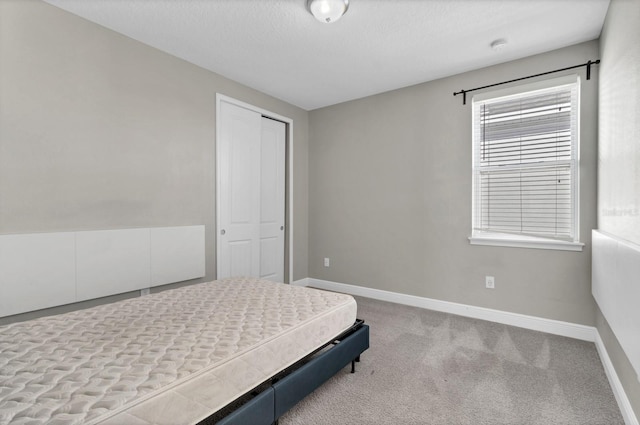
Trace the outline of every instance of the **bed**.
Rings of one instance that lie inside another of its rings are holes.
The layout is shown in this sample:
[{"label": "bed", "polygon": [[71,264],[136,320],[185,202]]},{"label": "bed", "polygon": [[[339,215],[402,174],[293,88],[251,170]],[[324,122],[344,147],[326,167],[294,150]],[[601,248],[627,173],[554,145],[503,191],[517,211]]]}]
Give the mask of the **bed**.
[{"label": "bed", "polygon": [[368,327],[356,319],[356,301],[347,295],[247,278],[237,278],[199,284],[73,312],[0,327],[0,424],[179,424],[218,423],[227,425],[237,423],[272,424],[298,401],[351,362],[352,366],[369,344]]}]

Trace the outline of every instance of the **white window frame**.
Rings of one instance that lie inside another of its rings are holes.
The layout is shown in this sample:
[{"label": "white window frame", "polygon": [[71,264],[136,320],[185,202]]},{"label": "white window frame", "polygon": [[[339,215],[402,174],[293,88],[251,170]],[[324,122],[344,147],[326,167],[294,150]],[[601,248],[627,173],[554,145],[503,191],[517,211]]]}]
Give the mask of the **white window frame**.
[{"label": "white window frame", "polygon": [[[580,165],[580,78],[576,74],[564,77],[556,78],[481,94],[473,97],[472,106],[472,155],[473,161],[472,176],[472,234],[469,238],[471,245],[481,245],[574,251],[582,251],[584,244],[579,241],[580,233],[580,211],[579,207],[580,191],[579,181],[580,177],[579,169]],[[479,230],[476,223],[477,193],[479,181],[479,169],[476,152],[479,142],[475,129],[477,120],[476,103],[513,98],[533,94],[533,92],[546,90],[567,85],[577,85],[577,100],[578,108],[576,120],[576,136],[572,143],[573,154],[572,161],[571,187],[573,211],[573,240],[571,241],[518,234]]]}]

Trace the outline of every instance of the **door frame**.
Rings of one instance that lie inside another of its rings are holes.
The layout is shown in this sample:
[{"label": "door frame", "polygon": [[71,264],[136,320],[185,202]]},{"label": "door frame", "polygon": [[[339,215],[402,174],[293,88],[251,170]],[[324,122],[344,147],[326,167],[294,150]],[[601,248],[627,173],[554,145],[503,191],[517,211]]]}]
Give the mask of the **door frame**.
[{"label": "door frame", "polygon": [[224,102],[256,112],[263,116],[277,120],[286,124],[285,173],[285,188],[288,188],[285,198],[285,231],[289,238],[285,238],[285,253],[288,253],[288,270],[284,270],[287,276],[285,280],[291,284],[293,280],[293,178],[293,120],[287,117],[255,106],[220,93],[216,93],[216,130],[215,153],[216,154],[215,165],[216,170],[215,175],[216,182],[215,183],[216,192],[215,199],[216,204],[215,211],[215,241],[216,279],[218,275],[218,255],[220,248],[220,240],[218,230],[221,227],[219,222],[220,212],[220,167],[218,166],[219,154],[219,145],[217,142],[221,136],[220,115],[221,107],[221,103]]}]

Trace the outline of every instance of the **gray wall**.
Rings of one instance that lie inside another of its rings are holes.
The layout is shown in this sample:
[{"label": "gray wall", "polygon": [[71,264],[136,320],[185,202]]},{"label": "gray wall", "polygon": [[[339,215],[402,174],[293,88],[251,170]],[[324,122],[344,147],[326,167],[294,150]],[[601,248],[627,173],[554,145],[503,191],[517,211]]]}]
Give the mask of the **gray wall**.
[{"label": "gray wall", "polygon": [[[640,245],[640,42],[640,0],[612,0],[601,37],[600,49],[602,59],[600,85],[598,169],[598,229]],[[597,327],[637,417],[640,417],[640,386],[634,370],[611,329],[598,308],[597,315]]]},{"label": "gray wall", "polygon": [[0,0],[0,234],[206,224],[206,280],[215,279],[215,96],[219,92],[292,119],[294,131],[294,279],[307,278],[308,216],[308,112],[246,87],[42,2],[34,0]]},{"label": "gray wall", "polygon": [[[480,246],[471,246],[467,238],[471,230],[471,105],[463,106],[461,96],[453,97],[452,92],[586,62],[599,56],[598,41],[593,41],[544,54],[317,110],[310,112],[309,190],[310,194],[309,241],[309,275],[314,278],[595,326],[595,312],[590,283],[590,232],[596,222],[596,154],[598,69],[594,67],[591,81],[584,80],[584,69],[578,71],[583,77],[581,105],[581,240],[587,244],[583,252],[572,252]],[[485,289],[485,275],[496,276],[496,290]],[[331,268],[323,267],[323,257],[331,258]]]},{"label": "gray wall", "polygon": [[611,2],[601,39],[601,54],[602,58],[600,92],[599,146],[598,159],[598,229],[640,245],[640,124],[638,120],[640,113],[640,0],[622,0]]}]

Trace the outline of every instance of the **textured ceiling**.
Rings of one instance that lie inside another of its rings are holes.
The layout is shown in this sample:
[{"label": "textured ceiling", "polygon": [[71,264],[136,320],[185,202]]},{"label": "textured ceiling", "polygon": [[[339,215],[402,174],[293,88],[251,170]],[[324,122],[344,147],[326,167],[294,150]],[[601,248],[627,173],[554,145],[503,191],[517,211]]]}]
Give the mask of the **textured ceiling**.
[{"label": "textured ceiling", "polygon": [[[302,108],[310,110],[560,48],[599,37],[610,0],[351,0],[348,12],[340,21],[326,25],[315,20],[306,9],[306,0],[46,0],[47,2],[130,37]],[[490,42],[500,38],[508,40],[507,47],[497,52],[490,48]]]}]

